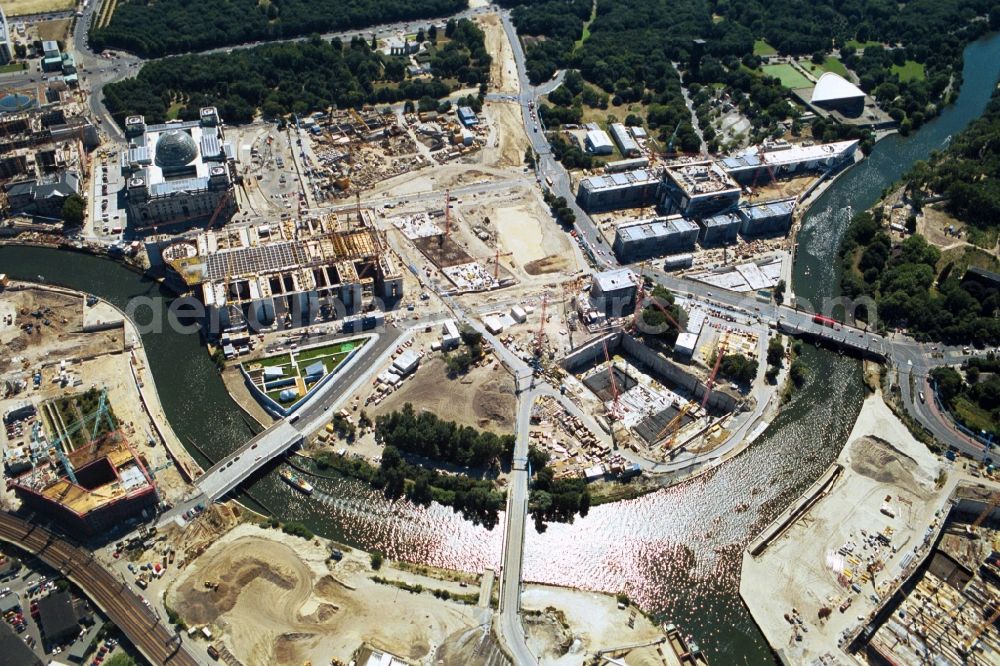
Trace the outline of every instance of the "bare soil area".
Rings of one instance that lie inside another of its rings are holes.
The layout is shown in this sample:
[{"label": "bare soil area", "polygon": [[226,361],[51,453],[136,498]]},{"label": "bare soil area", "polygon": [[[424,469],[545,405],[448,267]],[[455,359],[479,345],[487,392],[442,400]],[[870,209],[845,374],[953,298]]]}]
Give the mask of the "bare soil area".
[{"label": "bare soil area", "polygon": [[[331,656],[347,664],[355,651],[366,643],[414,661],[434,658],[433,651],[449,637],[477,627],[479,608],[436,599],[429,594],[410,594],[390,585],[375,583],[365,552],[346,552],[341,563],[328,562],[329,548],[318,540],[308,541],[245,523],[228,532],[190,565],[167,593],[167,603],[191,626],[208,626],[244,664],[275,664],[330,663]],[[387,563],[377,575],[387,578],[406,580],[410,574],[393,570]],[[219,587],[213,590],[206,587],[205,582]]]},{"label": "bare soil area", "polygon": [[514,385],[510,375],[495,361],[473,369],[464,377],[448,379],[446,366],[441,354],[423,360],[415,377],[409,380],[397,391],[379,405],[370,410],[373,416],[400,409],[408,401],[418,410],[426,410],[461,424],[497,432],[510,432],[513,427],[515,411]]},{"label": "bare soil area", "polygon": [[510,42],[502,26],[499,15],[494,13],[481,16],[478,21],[485,34],[485,48],[492,58],[490,77],[490,89],[497,92],[515,94],[519,93],[519,82]]},{"label": "bare soil area", "polygon": [[519,105],[514,102],[493,102],[485,103],[483,112],[492,127],[483,154],[484,163],[490,166],[505,168],[524,166],[525,149],[529,146]]},{"label": "bare soil area", "polygon": [[76,0],[3,0],[0,4],[3,8],[5,15],[9,17],[70,10],[75,6]]}]

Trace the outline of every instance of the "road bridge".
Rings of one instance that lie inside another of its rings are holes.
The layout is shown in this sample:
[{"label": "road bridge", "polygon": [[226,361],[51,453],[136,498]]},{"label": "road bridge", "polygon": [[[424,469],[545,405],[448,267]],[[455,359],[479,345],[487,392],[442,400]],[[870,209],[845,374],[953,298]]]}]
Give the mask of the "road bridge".
[{"label": "road bridge", "polygon": [[194,482],[198,492],[184,503],[165,514],[161,521],[171,519],[197,503],[207,501],[217,501],[231,492],[253,474],[304,441],[307,435],[323,427],[330,417],[329,412],[336,401],[365,376],[378,363],[372,359],[390,353],[403,333],[399,328],[389,325],[372,337],[366,345],[322,387],[289,417],[278,421],[264,431],[256,435],[238,449],[217,462]]}]

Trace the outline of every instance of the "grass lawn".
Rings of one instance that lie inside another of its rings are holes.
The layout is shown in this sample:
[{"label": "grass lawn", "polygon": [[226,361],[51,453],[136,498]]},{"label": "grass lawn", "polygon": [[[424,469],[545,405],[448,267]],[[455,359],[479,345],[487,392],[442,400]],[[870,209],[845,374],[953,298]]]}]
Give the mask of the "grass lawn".
[{"label": "grass lawn", "polygon": [[171,104],[166,113],[167,120],[173,120],[177,119],[180,112],[184,106],[184,104],[179,102],[175,102]]},{"label": "grass lawn", "polygon": [[995,248],[1000,234],[1000,228],[994,227],[988,230],[982,230],[968,225],[966,229],[968,241],[974,245],[989,250]]},{"label": "grass lawn", "polygon": [[925,77],[924,65],[912,60],[908,60],[902,65],[893,65],[891,71],[898,77],[901,82],[918,81],[922,81]]},{"label": "grass lawn", "polygon": [[767,75],[778,78],[783,86],[790,89],[806,88],[814,85],[805,76],[791,65],[783,63],[784,64],[764,65],[760,69]]},{"label": "grass lawn", "polygon": [[769,44],[764,39],[759,39],[754,41],[753,54],[759,56],[768,56],[777,54],[777,50]]},{"label": "grass lawn", "polygon": [[589,19],[583,25],[581,38],[574,43],[573,52],[577,51],[590,36],[590,26],[596,18],[597,10],[597,6],[595,2]]},{"label": "grass lawn", "polygon": [[281,355],[260,359],[254,362],[259,364],[263,367],[291,366],[291,359],[290,354],[286,353]]},{"label": "grass lawn", "polygon": [[819,65],[814,64],[811,60],[807,59],[799,61],[800,65],[818,79],[824,72],[833,72],[843,77],[847,78],[848,74],[848,70],[839,59],[829,56],[827,56],[823,64]]},{"label": "grass lawn", "polygon": [[940,273],[948,263],[953,263],[951,274],[960,277],[970,265],[994,272],[1000,272],[1000,261],[993,254],[978,248],[970,248],[966,246],[943,251],[935,272]]},{"label": "grass lawn", "polygon": [[871,41],[861,42],[852,39],[847,41],[843,46],[850,46],[856,49],[863,49],[870,46],[878,46],[882,43],[875,41]]}]

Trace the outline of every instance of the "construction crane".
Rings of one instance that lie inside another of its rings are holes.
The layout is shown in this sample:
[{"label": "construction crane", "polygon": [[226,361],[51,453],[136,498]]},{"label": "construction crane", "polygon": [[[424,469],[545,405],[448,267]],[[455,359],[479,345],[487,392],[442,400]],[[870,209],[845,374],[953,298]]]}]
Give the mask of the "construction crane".
[{"label": "construction crane", "polygon": [[494,261],[494,274],[493,274],[495,282],[499,285],[499,259],[501,256],[505,257],[509,257],[513,255],[513,252],[500,253],[499,247],[498,247],[495,254]]},{"label": "construction crane", "polygon": [[668,142],[666,154],[668,156],[672,156],[676,155],[674,148],[677,135],[680,128],[684,120],[678,122],[673,131]]},{"label": "construction crane", "polygon": [[666,449],[672,449],[675,443],[677,434],[683,419],[697,404],[690,401],[685,403],[671,421],[666,424],[656,436],[653,440],[653,443],[658,442],[665,438],[664,445]]},{"label": "construction crane", "polygon": [[93,444],[96,444],[96,436],[102,421],[106,420],[112,431],[117,427],[107,405],[106,389],[102,389],[97,410],[93,413],[68,426],[54,438],[52,444],[57,456],[64,468],[67,475],[74,484],[78,484],[74,469],[66,454],[64,444],[70,441],[71,437],[86,426],[93,419],[94,425],[89,438]]},{"label": "construction crane", "polygon": [[206,226],[206,231],[212,228],[223,209],[228,203],[232,195],[232,190],[227,190],[220,199],[209,220]]},{"label": "construction crane", "polygon": [[714,366],[706,382],[706,390],[700,407],[704,410],[710,397],[715,380],[721,364],[722,359],[727,349],[728,343],[728,332],[720,340],[720,342],[716,349],[716,357]]},{"label": "construction crane", "polygon": [[970,637],[963,646],[964,654],[967,658],[975,648],[983,632],[1000,618],[1000,604],[994,599],[987,604],[987,607],[995,607],[989,618],[980,623],[972,632]]},{"label": "construction crane", "polygon": [[967,533],[971,535],[975,535],[978,528],[985,520],[990,513],[1000,504],[1000,494],[993,493],[990,496],[983,510],[971,524],[967,527]]},{"label": "construction crane", "polygon": [[603,349],[605,358],[608,368],[613,397],[612,406],[608,412],[608,416],[616,420],[621,418],[620,404],[619,399],[619,393],[614,371],[614,367],[610,360],[606,340],[603,344]]}]

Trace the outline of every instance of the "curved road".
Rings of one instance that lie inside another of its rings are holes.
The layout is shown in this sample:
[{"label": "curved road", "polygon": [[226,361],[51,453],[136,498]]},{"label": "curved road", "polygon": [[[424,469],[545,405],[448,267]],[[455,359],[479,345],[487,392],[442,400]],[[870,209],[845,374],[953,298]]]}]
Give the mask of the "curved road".
[{"label": "curved road", "polygon": [[180,636],[164,626],[149,608],[125,585],[94,559],[92,553],[61,538],[45,529],[6,512],[0,512],[0,538],[38,557],[49,566],[59,571],[80,588],[125,634],[131,643],[153,664],[195,666],[199,663],[182,644]]}]

